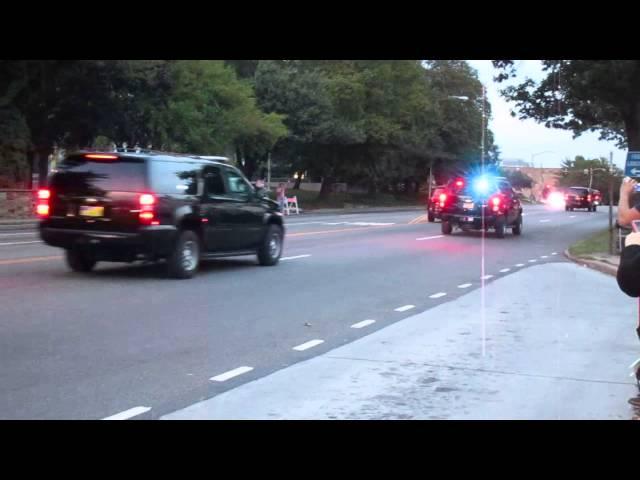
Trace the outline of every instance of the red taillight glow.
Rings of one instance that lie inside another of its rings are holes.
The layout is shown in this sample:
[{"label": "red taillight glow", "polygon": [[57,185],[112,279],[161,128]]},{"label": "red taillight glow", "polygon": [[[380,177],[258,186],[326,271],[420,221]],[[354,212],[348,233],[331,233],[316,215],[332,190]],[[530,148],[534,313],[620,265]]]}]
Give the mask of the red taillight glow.
[{"label": "red taillight glow", "polygon": [[118,157],[114,155],[96,154],[88,154],[84,156],[86,157],[85,158],[91,159],[104,160],[116,160]]},{"label": "red taillight glow", "polygon": [[444,193],[443,193],[439,195],[439,201],[440,207],[444,207],[447,197],[448,196]]},{"label": "red taillight glow", "polygon": [[158,225],[159,221],[155,219],[155,214],[154,207],[156,200],[155,196],[151,194],[142,194],[139,198],[140,210],[139,217],[140,223],[147,225]]},{"label": "red taillight glow", "polygon": [[37,199],[38,199],[36,207],[36,213],[39,217],[44,218],[48,217],[50,213],[50,209],[49,202],[51,195],[50,190],[46,189],[39,189],[37,193]]},{"label": "red taillight glow", "polygon": [[45,217],[49,215],[49,205],[47,204],[38,204],[36,208],[36,212],[38,216],[43,217]]},{"label": "red taillight glow", "polygon": [[592,197],[593,196],[589,195],[587,197],[587,201],[591,201]]},{"label": "red taillight glow", "polygon": [[457,180],[456,182],[456,186],[458,187],[462,187],[464,184],[465,183],[461,180]]},{"label": "red taillight glow", "polygon": [[493,205],[498,207],[501,201],[499,197],[493,197],[491,200]]},{"label": "red taillight glow", "polygon": [[154,205],[155,203],[155,198],[153,195],[149,194],[142,194],[139,199],[140,206],[141,205]]}]

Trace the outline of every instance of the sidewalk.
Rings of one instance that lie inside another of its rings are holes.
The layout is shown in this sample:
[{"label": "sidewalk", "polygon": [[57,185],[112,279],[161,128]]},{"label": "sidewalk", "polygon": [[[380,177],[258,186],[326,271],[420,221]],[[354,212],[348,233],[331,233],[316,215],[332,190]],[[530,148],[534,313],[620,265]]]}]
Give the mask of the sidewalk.
[{"label": "sidewalk", "polygon": [[32,219],[0,219],[0,231],[22,230],[26,230],[35,229],[38,224],[38,220],[34,218]]},{"label": "sidewalk", "polygon": [[[410,211],[424,211],[426,214],[426,206],[421,206],[416,206],[385,207],[368,207],[366,206],[349,208],[323,209],[300,209],[301,215],[305,215],[316,214],[321,215],[344,214],[369,213],[401,212]],[[295,217],[295,214],[291,216]]]},{"label": "sidewalk", "polygon": [[486,356],[482,354],[481,290],[477,289],[459,298],[380,329],[356,341],[163,417],[161,419],[631,419],[634,413],[628,401],[639,393],[628,367],[638,356],[640,350],[634,330],[637,316],[637,301],[621,294],[613,277],[567,262],[528,267],[486,285]]}]

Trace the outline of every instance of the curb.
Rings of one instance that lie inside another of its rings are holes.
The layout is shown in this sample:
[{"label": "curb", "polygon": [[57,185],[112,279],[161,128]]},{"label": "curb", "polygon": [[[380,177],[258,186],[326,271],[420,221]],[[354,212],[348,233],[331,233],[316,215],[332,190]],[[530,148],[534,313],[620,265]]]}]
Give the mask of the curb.
[{"label": "curb", "polygon": [[564,251],[565,258],[566,257],[573,262],[612,276],[616,277],[617,273],[618,267],[604,262],[593,260],[585,259],[580,257],[576,257],[570,254],[568,249]]}]

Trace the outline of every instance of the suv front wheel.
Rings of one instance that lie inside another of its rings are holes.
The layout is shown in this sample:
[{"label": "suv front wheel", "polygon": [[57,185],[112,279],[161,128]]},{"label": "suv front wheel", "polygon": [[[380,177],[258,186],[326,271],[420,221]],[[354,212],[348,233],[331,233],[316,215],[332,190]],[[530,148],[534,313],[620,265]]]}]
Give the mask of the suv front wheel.
[{"label": "suv front wheel", "polygon": [[283,230],[281,226],[274,224],[270,224],[267,229],[267,231],[263,241],[257,252],[259,263],[264,266],[272,266],[278,263],[282,252],[283,240]]},{"label": "suv front wheel", "polygon": [[200,260],[200,241],[198,235],[194,232],[190,230],[185,230],[180,233],[173,253],[167,260],[167,265],[168,275],[173,278],[182,279],[192,278],[198,268]]}]

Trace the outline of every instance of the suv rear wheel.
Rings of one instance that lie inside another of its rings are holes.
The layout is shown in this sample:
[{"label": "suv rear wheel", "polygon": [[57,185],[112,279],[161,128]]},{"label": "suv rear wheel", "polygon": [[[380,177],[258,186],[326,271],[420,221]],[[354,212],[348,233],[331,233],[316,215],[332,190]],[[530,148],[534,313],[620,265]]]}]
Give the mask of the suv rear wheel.
[{"label": "suv rear wheel", "polygon": [[89,253],[82,251],[78,249],[67,249],[66,252],[66,259],[67,263],[72,270],[76,272],[80,272],[85,273],[92,271],[95,266],[97,262]]},{"label": "suv rear wheel", "polygon": [[173,252],[167,260],[167,265],[168,275],[173,278],[184,279],[193,277],[198,268],[200,260],[200,241],[198,235],[194,232],[190,230],[185,230],[180,233]]},{"label": "suv rear wheel", "polygon": [[429,211],[428,214],[428,222],[433,223],[435,221],[435,217],[433,213]]},{"label": "suv rear wheel", "polygon": [[441,230],[444,235],[449,235],[451,234],[453,229],[450,221],[445,221],[443,220],[441,224]]},{"label": "suv rear wheel", "polygon": [[522,215],[519,215],[517,220],[512,228],[512,234],[517,236],[522,234],[522,226],[523,222],[522,219]]},{"label": "suv rear wheel", "polygon": [[505,234],[505,221],[504,217],[498,217],[495,222],[495,230],[497,238],[504,238]]},{"label": "suv rear wheel", "polygon": [[272,266],[278,263],[282,252],[283,240],[283,230],[281,226],[274,224],[270,224],[267,229],[267,231],[263,241],[257,252],[259,263],[264,266]]}]

